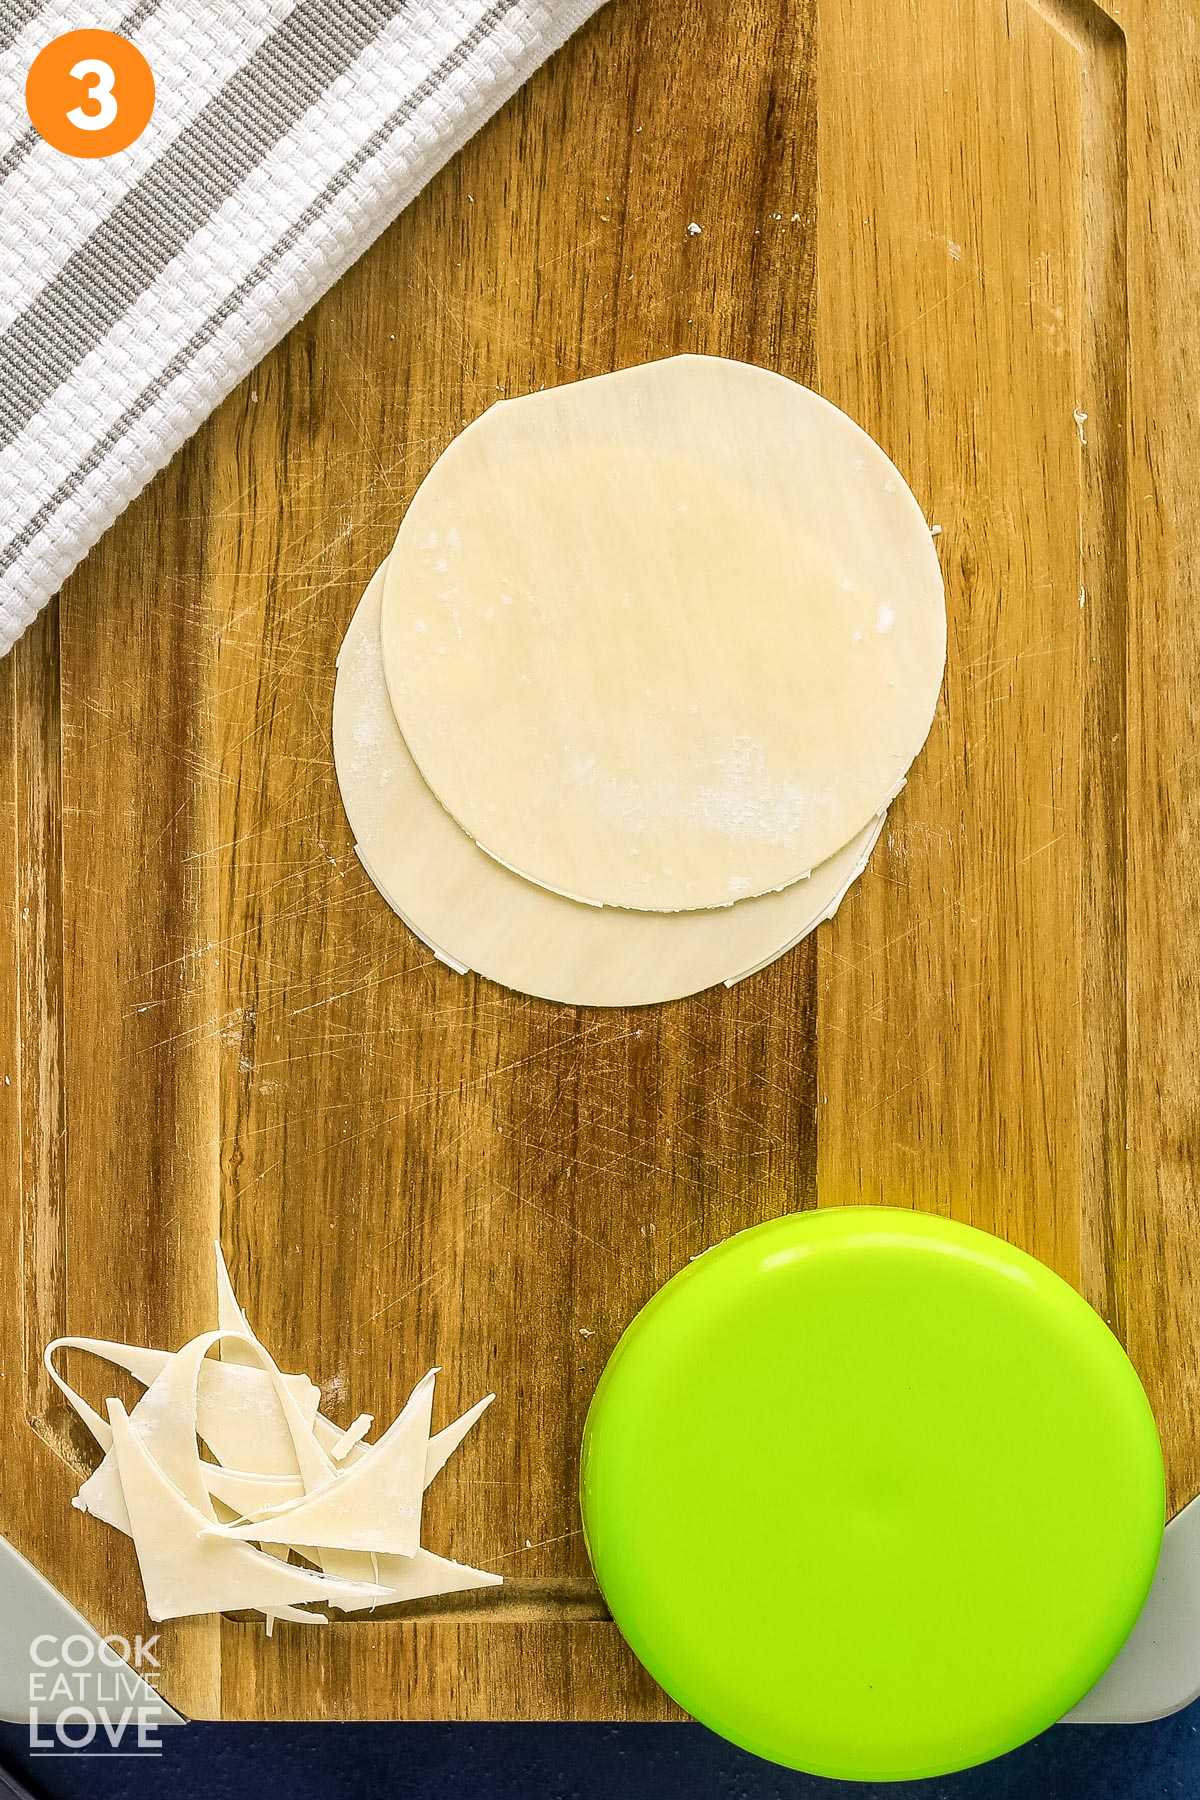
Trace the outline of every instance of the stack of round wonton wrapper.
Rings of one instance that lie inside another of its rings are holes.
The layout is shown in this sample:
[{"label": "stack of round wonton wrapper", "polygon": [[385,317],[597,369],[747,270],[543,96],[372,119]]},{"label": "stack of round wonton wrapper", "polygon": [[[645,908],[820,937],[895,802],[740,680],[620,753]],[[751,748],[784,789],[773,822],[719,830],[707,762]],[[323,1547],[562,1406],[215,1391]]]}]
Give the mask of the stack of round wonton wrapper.
[{"label": "stack of round wonton wrapper", "polygon": [[361,599],[339,654],[333,718],[337,777],[360,859],[386,900],[442,961],[524,992],[572,1004],[628,1006],[667,1000],[746,976],[782,955],[835,910],[867,859],[933,718],[945,660],[945,601],[930,529],[904,480],[876,444],[826,400],[774,373],[724,359],[684,356],[497,404],[452,442],[412,500],[391,553]]}]

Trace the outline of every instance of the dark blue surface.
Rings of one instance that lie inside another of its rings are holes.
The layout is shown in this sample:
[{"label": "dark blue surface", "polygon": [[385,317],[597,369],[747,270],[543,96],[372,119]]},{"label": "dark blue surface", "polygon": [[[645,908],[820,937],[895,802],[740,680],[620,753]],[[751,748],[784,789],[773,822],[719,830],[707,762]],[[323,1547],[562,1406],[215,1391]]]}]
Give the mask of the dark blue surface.
[{"label": "dark blue surface", "polygon": [[762,1764],[694,1726],[484,1725],[195,1725],[163,1733],[164,1753],[160,1758],[29,1759],[26,1728],[0,1725],[0,1760],[44,1799],[170,1795],[172,1800],[244,1800],[264,1795],[310,1800],[377,1794],[424,1800],[837,1800],[1196,1800],[1200,1795],[1200,1702],[1185,1712],[1146,1727],[1061,1727],[995,1763],[947,1779],[877,1786],[838,1783],[792,1774]]}]

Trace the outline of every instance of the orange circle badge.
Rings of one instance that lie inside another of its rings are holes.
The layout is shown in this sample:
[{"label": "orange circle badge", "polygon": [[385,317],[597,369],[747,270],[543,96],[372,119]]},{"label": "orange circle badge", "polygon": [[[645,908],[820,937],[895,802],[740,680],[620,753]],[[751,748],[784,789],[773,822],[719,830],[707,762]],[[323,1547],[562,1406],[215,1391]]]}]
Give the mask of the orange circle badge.
[{"label": "orange circle badge", "polygon": [[148,61],[133,43],[113,32],[97,29],[67,31],[44,47],[35,58],[26,81],[25,98],[30,120],[42,138],[61,153],[79,158],[100,158],[124,150],[138,138],[150,119],[155,101],[155,84]]}]

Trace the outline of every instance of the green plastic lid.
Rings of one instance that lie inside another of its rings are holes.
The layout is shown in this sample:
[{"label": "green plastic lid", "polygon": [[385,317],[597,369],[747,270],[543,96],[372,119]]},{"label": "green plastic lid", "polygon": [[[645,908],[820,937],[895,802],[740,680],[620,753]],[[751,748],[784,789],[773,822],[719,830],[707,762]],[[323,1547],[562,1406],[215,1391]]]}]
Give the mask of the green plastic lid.
[{"label": "green plastic lid", "polygon": [[1154,1575],[1164,1520],[1164,1476],[1154,1419],[1132,1364],[1098,1315],[1052,1271],[999,1239],[942,1218],[876,1207],[794,1214],[727,1240],[671,1280],[630,1325],[603,1374],[585,1426],[582,1513],[594,1570],[620,1630],[643,1663],[681,1707],[725,1737],[778,1763],[834,1778],[888,1780],[948,1773],[1006,1752],[1057,1720],[1096,1682],[1130,1632]]}]

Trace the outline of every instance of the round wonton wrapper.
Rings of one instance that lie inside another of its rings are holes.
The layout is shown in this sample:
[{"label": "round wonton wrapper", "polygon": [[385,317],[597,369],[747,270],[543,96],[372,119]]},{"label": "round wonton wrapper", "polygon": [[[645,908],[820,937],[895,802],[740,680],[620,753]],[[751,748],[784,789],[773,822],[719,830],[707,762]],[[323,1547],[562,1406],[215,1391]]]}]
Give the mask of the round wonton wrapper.
[{"label": "round wonton wrapper", "polygon": [[412,501],[387,565],[382,631],[384,667],[397,721],[426,782],[472,838],[499,861],[545,887],[592,902],[665,911],[720,906],[787,886],[845,847],[892,799],[930,727],[944,667],[946,609],[931,533],[914,498],[885,454],[848,418],[819,396],[772,372],[721,359],[684,356],[495,405],[451,443]]},{"label": "round wonton wrapper", "polygon": [[864,865],[883,823],[878,818],[836,857],[784,892],[723,909],[680,914],[657,914],[592,907],[560,897],[511,873],[475,846],[430,792],[406,748],[392,712],[381,665],[379,627],[384,570],[379,570],[359,604],[339,654],[333,718],[333,740],[338,783],[361,861],[385,899],[437,956],[461,973],[472,969],[515,990],[570,1004],[625,1006],[669,1000],[748,974],[780,955],[834,911],[845,891]]}]

